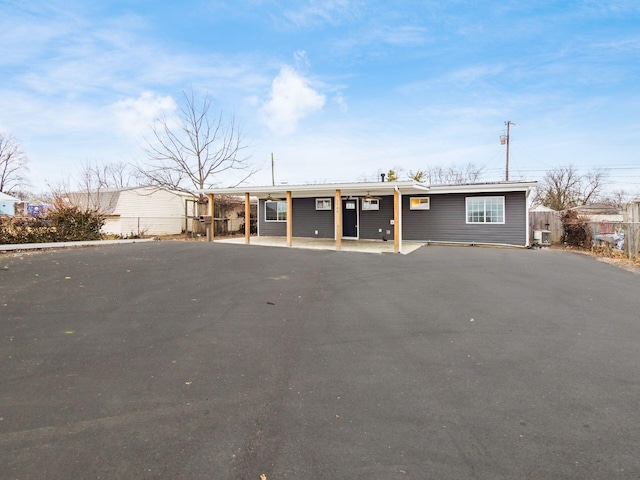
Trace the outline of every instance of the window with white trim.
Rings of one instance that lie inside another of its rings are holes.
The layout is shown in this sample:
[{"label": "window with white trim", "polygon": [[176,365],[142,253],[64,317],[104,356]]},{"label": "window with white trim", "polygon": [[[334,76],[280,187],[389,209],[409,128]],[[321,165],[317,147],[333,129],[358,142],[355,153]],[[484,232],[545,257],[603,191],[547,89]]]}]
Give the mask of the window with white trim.
[{"label": "window with white trim", "polygon": [[430,197],[411,197],[410,200],[410,209],[413,210],[429,210],[430,208]]},{"label": "window with white trim", "polygon": [[332,208],[332,199],[330,198],[317,198],[316,201],[316,210],[331,210]]},{"label": "window with white trim", "polygon": [[366,198],[362,200],[362,210],[379,210],[379,199],[375,199],[371,198],[368,199]]},{"label": "window with white trim", "polygon": [[504,224],[504,214],[505,196],[497,196],[493,197],[466,197],[466,223],[471,224],[483,223]]},{"label": "window with white trim", "polygon": [[265,220],[268,222],[286,222],[287,218],[287,206],[286,201],[278,200],[266,200],[265,203]]}]

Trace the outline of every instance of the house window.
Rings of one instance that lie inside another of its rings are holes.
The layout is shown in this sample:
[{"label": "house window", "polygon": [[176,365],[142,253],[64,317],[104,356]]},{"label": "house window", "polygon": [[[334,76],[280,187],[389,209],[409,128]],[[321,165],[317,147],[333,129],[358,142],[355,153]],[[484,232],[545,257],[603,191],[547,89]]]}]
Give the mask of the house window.
[{"label": "house window", "polygon": [[362,210],[379,210],[379,199],[368,198],[370,199],[365,198],[362,202]]},{"label": "house window", "polygon": [[504,205],[505,199],[502,195],[495,197],[466,197],[466,223],[493,223],[504,224]]},{"label": "house window", "polygon": [[332,199],[330,198],[319,198],[317,199],[316,200],[316,210],[331,210],[332,206]]},{"label": "house window", "polygon": [[265,221],[281,222],[285,222],[287,219],[287,208],[286,201],[276,200],[278,201],[271,201],[267,200],[269,201],[265,201]]},{"label": "house window", "polygon": [[410,209],[413,210],[429,210],[430,208],[430,197],[411,197],[410,200]]}]

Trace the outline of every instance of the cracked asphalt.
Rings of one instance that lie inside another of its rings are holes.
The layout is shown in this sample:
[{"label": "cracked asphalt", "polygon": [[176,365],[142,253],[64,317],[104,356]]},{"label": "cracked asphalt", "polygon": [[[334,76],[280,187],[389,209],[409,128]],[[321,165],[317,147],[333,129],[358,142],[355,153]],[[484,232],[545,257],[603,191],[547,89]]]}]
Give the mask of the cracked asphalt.
[{"label": "cracked asphalt", "polygon": [[429,246],[408,255],[350,253],[195,242],[158,242],[1,255],[0,265],[0,479],[259,479],[261,474],[269,479],[640,479],[640,276],[584,256],[559,251]]}]

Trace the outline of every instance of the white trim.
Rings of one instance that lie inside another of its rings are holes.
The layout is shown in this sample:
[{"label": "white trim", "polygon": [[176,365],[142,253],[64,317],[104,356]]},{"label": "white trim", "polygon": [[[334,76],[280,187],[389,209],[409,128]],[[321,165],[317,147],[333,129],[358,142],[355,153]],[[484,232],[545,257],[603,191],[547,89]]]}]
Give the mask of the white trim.
[{"label": "white trim", "polygon": [[[364,198],[361,204],[360,208],[364,211],[379,211],[380,203],[380,199],[368,198]],[[369,205],[366,209],[365,206],[368,202]]]},{"label": "white trim", "polygon": [[[506,205],[505,196],[499,196],[479,196],[465,197],[465,220],[466,224],[471,225],[504,225],[506,222]],[[486,212],[487,214],[486,201],[489,199],[501,199],[502,207],[502,222],[486,222]],[[469,221],[469,215],[468,204],[469,200],[484,200],[484,215],[485,221],[479,222]]]},{"label": "white trim", "polygon": [[[265,200],[264,202],[265,214],[265,222],[276,223],[286,223],[288,218],[289,214],[287,207],[287,203],[286,200]],[[276,203],[278,204],[283,203],[285,204],[285,208],[284,213],[285,211],[286,216],[284,220],[278,219],[280,211],[276,207],[276,217],[278,217],[274,220],[271,220],[267,218],[266,212],[267,204],[268,202]]]},{"label": "white trim", "polygon": [[359,199],[357,197],[353,198],[341,199],[341,203],[352,201],[356,202],[355,208],[356,214],[356,237],[344,236],[345,220],[345,216],[344,214],[347,209],[341,204],[342,212],[342,229],[341,236],[342,234],[342,239],[359,240],[359,236],[360,230],[359,231],[360,217],[360,208]]},{"label": "white trim", "polygon": [[340,190],[343,195],[364,197],[368,195],[375,196],[391,195],[396,187],[406,193],[412,192],[416,194],[428,192],[430,188],[420,183],[412,181],[403,181],[399,182],[357,182],[333,184],[284,185],[276,186],[243,186],[230,188],[212,189],[204,189],[198,192],[217,195],[242,195],[246,193],[264,200],[269,195],[276,197],[284,197],[287,191],[291,191],[293,198],[326,197],[331,196],[336,190]]},{"label": "white trim", "polygon": [[531,195],[531,190],[526,192],[525,203],[525,240],[524,245],[528,248],[530,245],[530,224],[529,213],[532,201]]},{"label": "white trim", "polygon": [[[409,202],[409,208],[410,210],[421,211],[426,211],[430,210],[430,197],[426,196],[417,197],[411,196]],[[428,200],[425,202],[419,202],[419,206],[415,208],[413,206],[413,201],[414,199],[421,200]],[[426,205],[426,207],[422,206]]]},{"label": "white trim", "polygon": [[[402,198],[402,194],[399,189],[395,189],[398,193],[399,211],[399,215],[398,222],[399,220],[398,233],[398,253],[403,253],[403,215]],[[395,211],[395,205],[394,208]]]},{"label": "white trim", "polygon": [[494,193],[501,193],[521,191],[528,192],[537,185],[537,182],[506,182],[502,183],[489,183],[483,184],[461,185],[437,186],[433,186],[429,187],[429,193],[432,194],[459,193],[485,193],[489,194]]},{"label": "white trim", "polygon": [[[332,207],[333,199],[329,197],[324,197],[320,198],[315,198],[315,210],[318,211],[331,211]],[[318,203],[319,201],[323,202],[323,203],[327,201],[329,202],[328,208],[321,206],[321,208],[318,208]]]},{"label": "white trim", "polygon": [[414,181],[401,181],[397,182],[358,182],[327,184],[288,185],[270,186],[243,186],[230,188],[212,189],[203,189],[197,193],[232,195],[242,195],[246,193],[264,200],[270,195],[274,197],[284,197],[287,191],[291,192],[293,198],[325,197],[332,196],[336,190],[340,190],[344,196],[360,196],[358,197],[392,195],[396,188],[404,195],[410,194],[417,195],[429,193],[434,194],[457,193],[502,193],[519,191],[528,192],[536,186],[537,182],[506,182],[484,183],[461,185],[444,185],[430,186]]},{"label": "white trim", "polygon": [[260,201],[258,199],[258,202],[256,210],[256,234],[259,238],[261,236],[260,233],[260,210],[259,205]]}]

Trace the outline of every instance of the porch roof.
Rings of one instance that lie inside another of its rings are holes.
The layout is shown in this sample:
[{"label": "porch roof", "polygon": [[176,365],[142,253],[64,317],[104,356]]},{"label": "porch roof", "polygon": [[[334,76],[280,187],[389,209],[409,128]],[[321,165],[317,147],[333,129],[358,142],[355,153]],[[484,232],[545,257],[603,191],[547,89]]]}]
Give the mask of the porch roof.
[{"label": "porch roof", "polygon": [[338,189],[343,196],[377,196],[392,195],[396,189],[403,195],[409,194],[448,193],[468,193],[518,191],[529,191],[535,186],[536,182],[500,182],[452,185],[444,185],[430,186],[414,181],[399,181],[395,182],[360,182],[321,184],[260,186],[244,186],[225,188],[201,189],[202,194],[225,195],[243,195],[248,193],[252,196],[262,199],[270,197],[286,197],[286,192],[290,192],[293,198],[333,196]]},{"label": "porch roof", "polygon": [[284,197],[290,191],[293,198],[330,196],[335,195],[336,190],[341,190],[341,195],[350,196],[373,196],[392,195],[396,187],[402,194],[411,193],[427,193],[430,188],[417,182],[409,181],[401,181],[397,182],[361,182],[326,184],[283,185],[267,186],[242,186],[230,188],[215,188],[202,190],[203,194],[226,195],[241,195],[247,193],[258,198],[277,197]]}]

